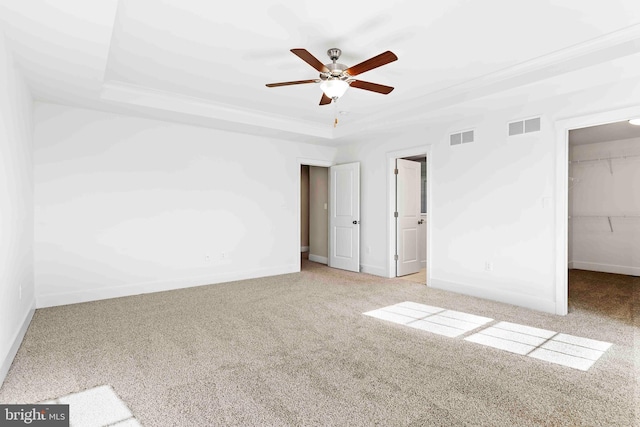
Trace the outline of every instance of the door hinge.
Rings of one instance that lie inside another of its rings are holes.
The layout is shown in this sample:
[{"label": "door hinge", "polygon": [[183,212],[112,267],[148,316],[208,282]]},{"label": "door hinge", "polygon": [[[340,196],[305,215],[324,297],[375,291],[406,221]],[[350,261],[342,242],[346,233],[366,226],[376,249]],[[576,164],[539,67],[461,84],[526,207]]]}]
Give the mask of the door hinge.
[{"label": "door hinge", "polygon": [[397,168],[394,169],[394,174],[397,175],[398,175],[399,172]]},{"label": "door hinge", "polygon": [[394,212],[394,217],[397,218],[398,218],[399,214],[398,212]]},{"label": "door hinge", "polygon": [[395,255],[394,256],[394,261],[398,261],[399,258],[397,254]]}]

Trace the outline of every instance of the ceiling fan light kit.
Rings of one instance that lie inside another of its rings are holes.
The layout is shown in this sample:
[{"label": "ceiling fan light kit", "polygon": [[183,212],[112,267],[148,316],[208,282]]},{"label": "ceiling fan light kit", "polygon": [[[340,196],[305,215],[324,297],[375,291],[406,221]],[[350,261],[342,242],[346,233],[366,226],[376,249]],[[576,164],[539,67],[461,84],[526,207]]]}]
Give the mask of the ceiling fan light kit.
[{"label": "ceiling fan light kit", "polygon": [[344,95],[350,84],[343,80],[335,79],[328,79],[321,83],[320,87],[324,94],[330,98],[334,101],[337,101],[337,99]]},{"label": "ceiling fan light kit", "polygon": [[392,87],[355,79],[354,77],[365,72],[397,60],[397,56],[390,51],[385,52],[351,67],[337,62],[342,52],[337,48],[328,49],[327,54],[332,62],[327,64],[323,64],[305,49],[298,48],[290,51],[310,65],[320,73],[318,79],[293,81],[267,84],[266,87],[274,87],[312,83],[321,83],[320,87],[323,92],[319,105],[326,105],[336,101],[343,96],[346,91],[349,87],[353,87],[378,93],[387,94],[391,92],[394,88]]}]

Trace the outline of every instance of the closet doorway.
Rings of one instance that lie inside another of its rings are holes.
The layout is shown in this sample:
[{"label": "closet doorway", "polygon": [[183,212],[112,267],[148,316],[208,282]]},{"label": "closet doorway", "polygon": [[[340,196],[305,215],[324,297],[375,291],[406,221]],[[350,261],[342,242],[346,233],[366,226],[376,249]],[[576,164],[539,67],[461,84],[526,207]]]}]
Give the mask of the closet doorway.
[{"label": "closet doorway", "polygon": [[640,126],[634,126],[627,120],[569,130],[568,228],[568,310],[589,310],[624,321],[632,321],[633,293],[640,285],[640,181]]},{"label": "closet doorway", "polygon": [[429,285],[430,279],[429,275],[431,239],[429,216],[431,212],[430,193],[430,170],[430,146],[423,146],[411,149],[401,150],[387,153],[387,158],[389,170],[388,181],[389,195],[388,199],[389,219],[388,235],[389,251],[388,277],[399,277],[412,281]]},{"label": "closet doorway", "polygon": [[325,166],[319,166],[312,164],[300,164],[300,245],[301,267],[303,269],[306,260],[327,265],[328,261],[328,188],[329,168]]},{"label": "closet doorway", "polygon": [[426,230],[427,226],[426,177],[426,155],[419,155],[396,159],[396,169],[394,173],[396,177],[396,210],[398,214],[396,218],[396,253],[398,257],[396,265],[396,276],[426,284]]}]

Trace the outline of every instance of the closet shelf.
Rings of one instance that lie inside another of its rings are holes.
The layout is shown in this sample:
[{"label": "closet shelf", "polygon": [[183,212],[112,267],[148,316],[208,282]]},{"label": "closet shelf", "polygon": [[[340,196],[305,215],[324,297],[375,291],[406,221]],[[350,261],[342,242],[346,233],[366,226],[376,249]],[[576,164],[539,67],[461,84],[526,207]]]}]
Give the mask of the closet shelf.
[{"label": "closet shelf", "polygon": [[568,217],[570,218],[640,218],[640,215],[584,215],[580,214],[582,215],[572,215]]},{"label": "closet shelf", "polygon": [[613,167],[612,160],[624,160],[632,158],[636,158],[640,157],[640,154],[636,154],[634,155],[629,155],[619,156],[607,157],[591,159],[577,160],[573,160],[569,161],[569,164],[576,164],[589,163],[603,161],[607,161],[609,166],[610,172],[613,176]]}]

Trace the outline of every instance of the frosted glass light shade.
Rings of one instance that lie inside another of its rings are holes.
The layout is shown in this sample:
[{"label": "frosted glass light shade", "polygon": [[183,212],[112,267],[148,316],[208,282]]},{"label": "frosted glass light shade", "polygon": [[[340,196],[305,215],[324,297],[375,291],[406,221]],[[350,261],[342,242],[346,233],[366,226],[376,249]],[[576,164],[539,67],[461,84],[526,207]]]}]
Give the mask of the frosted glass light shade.
[{"label": "frosted glass light shade", "polygon": [[341,97],[345,93],[349,86],[349,85],[346,81],[335,79],[330,79],[322,82],[320,87],[327,97],[332,98],[332,99]]},{"label": "frosted glass light shade", "polygon": [[633,125],[640,126],[640,118],[635,118],[637,119],[633,119],[629,120],[629,123]]}]

